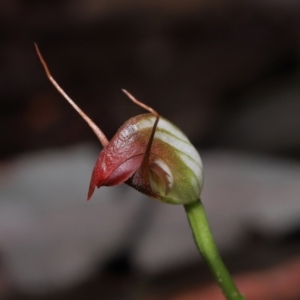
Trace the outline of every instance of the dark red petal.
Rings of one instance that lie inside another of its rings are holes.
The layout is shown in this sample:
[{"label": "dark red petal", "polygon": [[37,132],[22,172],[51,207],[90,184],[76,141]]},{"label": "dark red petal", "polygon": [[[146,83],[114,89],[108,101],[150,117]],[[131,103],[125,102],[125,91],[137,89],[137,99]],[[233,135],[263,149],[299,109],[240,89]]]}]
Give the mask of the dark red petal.
[{"label": "dark red petal", "polygon": [[143,155],[139,155],[129,159],[119,166],[102,184],[97,184],[98,188],[103,185],[108,186],[112,186],[117,185],[123,183],[131,177],[136,171],[140,166],[143,158]]},{"label": "dark red petal", "polygon": [[[143,158],[143,155],[139,155],[131,158],[126,161],[118,167],[106,178],[100,181],[98,179],[99,179],[99,175],[97,171],[93,172],[92,176],[88,193],[88,200],[90,199],[94,192],[96,185],[99,189],[102,186],[112,186],[117,185],[123,183],[129,179],[136,171],[140,166]],[[97,179],[97,184],[96,182],[95,178],[96,179]]]}]

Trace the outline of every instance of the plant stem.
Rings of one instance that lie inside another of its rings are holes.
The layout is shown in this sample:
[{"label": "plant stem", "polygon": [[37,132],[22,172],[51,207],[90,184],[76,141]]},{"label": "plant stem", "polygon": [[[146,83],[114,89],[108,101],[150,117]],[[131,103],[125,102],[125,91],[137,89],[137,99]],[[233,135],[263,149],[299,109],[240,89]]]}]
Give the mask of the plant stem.
[{"label": "plant stem", "polygon": [[227,300],[245,300],[238,290],[219,254],[212,236],[206,216],[205,211],[203,205],[200,200],[198,201],[184,205],[186,211],[190,226],[192,230],[195,242],[200,253],[212,272],[220,287]]}]

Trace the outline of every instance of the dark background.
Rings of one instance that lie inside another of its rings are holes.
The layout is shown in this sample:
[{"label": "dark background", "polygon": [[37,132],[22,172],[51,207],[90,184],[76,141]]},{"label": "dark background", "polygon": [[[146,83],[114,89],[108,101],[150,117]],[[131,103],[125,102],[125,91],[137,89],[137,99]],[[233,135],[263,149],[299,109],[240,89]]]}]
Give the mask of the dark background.
[{"label": "dark background", "polygon": [[[121,92],[121,88],[126,88],[138,98],[156,109],[163,115],[182,128],[196,145],[214,147],[219,146],[234,147],[248,151],[264,151],[268,153],[299,156],[299,139],[290,137],[291,141],[286,141],[286,131],[299,136],[299,100],[297,94],[291,101],[290,90],[296,94],[299,77],[299,52],[300,36],[299,5],[295,2],[261,2],[217,1],[213,3],[186,1],[165,2],[145,1],[138,5],[125,1],[33,1],[2,1],[0,16],[1,27],[0,70],[1,113],[0,120],[1,127],[0,154],[3,158],[38,149],[75,143],[84,140],[95,140],[90,130],[67,105],[46,79],[33,47],[33,42],[37,42],[54,76],[66,91],[110,137],[121,124],[140,110],[132,105]],[[273,97],[280,92],[283,97]]]},{"label": "dark background", "polygon": [[[300,3],[296,1],[163,1],[103,1],[1,0],[0,5],[0,156],[2,163],[9,162],[22,154],[49,148],[57,148],[89,141],[99,145],[92,132],[49,83],[35,53],[33,42],[37,43],[54,77],[71,97],[102,129],[110,139],[118,127],[128,118],[142,112],[121,93],[121,88],[125,88],[142,101],[153,107],[162,115],[178,125],[198,148],[207,150],[222,148],[245,152],[288,158],[298,162],[300,157]],[[108,275],[98,289],[109,289],[105,283],[120,279],[113,274],[131,271],[126,258],[118,257],[108,268]],[[97,280],[86,284],[92,290],[99,285]],[[68,299],[68,294],[54,296]],[[127,283],[126,275],[121,281]]]}]

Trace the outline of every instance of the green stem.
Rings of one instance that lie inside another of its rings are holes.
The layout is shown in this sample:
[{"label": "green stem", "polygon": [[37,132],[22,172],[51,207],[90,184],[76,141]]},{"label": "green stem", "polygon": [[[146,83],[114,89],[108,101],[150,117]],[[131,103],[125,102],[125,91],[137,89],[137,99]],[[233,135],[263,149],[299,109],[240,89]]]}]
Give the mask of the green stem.
[{"label": "green stem", "polygon": [[208,265],[224,294],[227,300],[246,300],[239,292],[220,256],[217,249],[210,230],[203,205],[200,200],[198,201],[184,205],[185,209],[193,234],[196,245],[203,258]]}]

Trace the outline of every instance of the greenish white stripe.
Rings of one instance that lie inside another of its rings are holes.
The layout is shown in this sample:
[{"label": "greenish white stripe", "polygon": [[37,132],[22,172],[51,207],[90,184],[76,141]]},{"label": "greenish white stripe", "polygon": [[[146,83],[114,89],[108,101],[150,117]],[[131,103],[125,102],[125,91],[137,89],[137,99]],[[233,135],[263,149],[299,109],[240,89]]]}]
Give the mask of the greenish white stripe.
[{"label": "greenish white stripe", "polygon": [[[187,167],[191,169],[197,178],[201,181],[203,174],[202,169],[203,167],[201,159],[197,151],[193,146],[188,139],[178,128],[168,121],[160,117],[155,135],[155,138],[157,138],[168,144],[172,147],[176,149],[180,157],[187,166]],[[150,117],[140,120],[136,125],[139,130],[145,129],[152,128],[154,123],[155,117]]]}]

